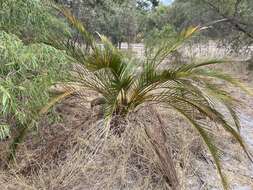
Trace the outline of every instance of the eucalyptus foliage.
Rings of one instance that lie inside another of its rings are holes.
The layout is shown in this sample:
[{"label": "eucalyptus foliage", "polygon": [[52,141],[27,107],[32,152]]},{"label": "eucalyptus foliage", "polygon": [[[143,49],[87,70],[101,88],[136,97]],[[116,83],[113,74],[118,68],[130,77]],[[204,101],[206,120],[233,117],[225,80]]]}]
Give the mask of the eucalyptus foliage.
[{"label": "eucalyptus foliage", "polygon": [[0,0],[0,30],[3,30],[7,32],[15,34],[25,42],[28,42],[45,39],[43,38],[49,33],[61,32],[62,33],[69,33],[68,29],[63,21],[56,17],[55,13],[47,1],[39,0]]},{"label": "eucalyptus foliage", "polygon": [[153,48],[159,46],[165,42],[165,40],[168,44],[168,41],[175,40],[176,38],[177,33],[175,31],[174,27],[168,24],[159,29],[158,28],[154,28],[147,33],[146,34],[144,40],[144,42],[146,49],[151,48]]},{"label": "eucalyptus foliage", "polygon": [[196,25],[200,24],[204,25],[212,23],[215,21],[221,21],[212,25],[203,35],[206,38],[217,40],[236,51],[241,51],[243,47],[247,46],[251,46],[253,42],[253,26],[252,22],[253,18],[253,1],[249,0],[186,0],[175,0],[169,8],[168,6],[168,12],[167,17],[171,24],[173,24],[177,30],[179,30],[187,26],[192,24]]},{"label": "eucalyptus foliage", "polygon": [[13,128],[20,132],[21,130],[35,127],[38,120],[40,109],[49,101],[50,97],[48,90],[56,81],[61,80],[61,81],[68,77],[63,71],[67,69],[69,61],[64,52],[59,51],[52,47],[42,44],[38,44],[24,45],[22,41],[16,36],[2,31],[0,34],[0,95],[1,101],[0,110],[1,114],[0,119],[1,122],[0,139],[6,138]]}]

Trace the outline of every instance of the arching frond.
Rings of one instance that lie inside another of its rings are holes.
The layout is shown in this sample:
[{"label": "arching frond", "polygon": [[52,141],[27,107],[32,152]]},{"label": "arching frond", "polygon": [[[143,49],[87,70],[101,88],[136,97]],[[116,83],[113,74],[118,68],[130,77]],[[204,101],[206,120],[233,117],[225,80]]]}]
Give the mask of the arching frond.
[{"label": "arching frond", "polygon": [[222,182],[223,188],[226,190],[228,190],[228,183],[226,177],[223,175],[220,160],[219,149],[216,147],[215,142],[204,128],[196,122],[181,109],[173,106],[174,110],[175,109],[188,120],[188,121],[197,131],[201,137],[206,146],[211,154],[212,157],[216,166],[217,170]]},{"label": "arching frond", "polygon": [[154,55],[147,60],[147,62],[155,63],[156,65],[157,66],[161,64],[168,56],[169,55],[175,51],[183,45],[183,43],[193,36],[196,33],[200,30],[200,27],[198,26],[191,26],[181,31],[181,33],[174,37],[172,41],[167,41],[163,44],[157,49],[155,50]]},{"label": "arching frond", "polygon": [[83,40],[87,47],[89,47],[93,48],[95,41],[95,39],[93,37],[87,30],[84,26],[84,24],[82,23],[74,16],[72,14],[68,9],[62,7],[56,6],[54,7],[61,13],[62,13],[72,27],[73,28],[77,30],[82,37]]}]

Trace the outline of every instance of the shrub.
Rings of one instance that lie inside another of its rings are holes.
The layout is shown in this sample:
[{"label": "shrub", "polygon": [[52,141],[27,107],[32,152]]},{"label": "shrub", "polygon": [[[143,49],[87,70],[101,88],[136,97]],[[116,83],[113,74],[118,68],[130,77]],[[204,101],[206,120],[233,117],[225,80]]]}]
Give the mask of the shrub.
[{"label": "shrub", "polygon": [[[221,171],[220,158],[220,152],[206,124],[200,121],[194,116],[193,112],[200,114],[207,118],[214,123],[218,123],[226,131],[239,143],[250,159],[250,156],[239,133],[240,125],[238,117],[235,110],[236,106],[236,101],[225,89],[220,87],[217,81],[222,81],[231,84],[244,90],[249,93],[252,93],[239,82],[230,76],[207,67],[209,65],[220,64],[227,61],[221,60],[212,60],[183,64],[179,64],[172,68],[161,68],[161,64],[165,61],[168,56],[179,48],[182,44],[196,33],[202,29],[198,27],[191,27],[183,31],[172,41],[166,41],[152,51],[140,64],[131,59],[124,57],[120,50],[114,47],[110,41],[105,36],[99,35],[100,41],[97,43],[92,35],[88,33],[84,26],[74,17],[68,11],[60,9],[69,22],[69,24],[77,30],[82,38],[85,45],[76,43],[75,41],[67,40],[59,36],[50,39],[51,45],[60,49],[64,49],[68,55],[72,57],[76,65],[72,73],[74,86],[68,90],[72,93],[78,93],[83,90],[88,90],[95,91],[100,97],[99,103],[103,104],[104,120],[104,134],[108,134],[110,130],[116,135],[121,136],[127,126],[123,121],[127,118],[129,114],[149,105],[158,105],[173,109],[181,116],[186,119],[202,138],[204,143],[210,152],[222,181],[223,186],[226,190],[228,186],[225,178]],[[160,156],[161,162],[166,163],[163,168],[170,167],[164,174],[171,183],[174,179],[170,172],[173,171],[168,159],[163,157],[163,155],[171,156],[162,151],[162,138],[153,145]],[[233,125],[228,121],[223,112],[218,110],[222,104],[233,119]],[[171,187],[175,189],[177,185],[176,181]],[[162,132],[161,129],[157,128],[158,133]]]},{"label": "shrub", "polygon": [[22,41],[17,36],[9,34],[5,32],[0,32],[0,76],[1,118],[1,122],[0,139],[2,139],[9,135],[9,132],[14,128],[20,131],[28,128],[32,128],[36,125],[39,115],[40,110],[50,99],[50,95],[47,88],[51,87],[57,80],[64,80],[68,77],[64,71],[69,65],[69,61],[64,53],[50,46],[43,44],[24,45]]}]

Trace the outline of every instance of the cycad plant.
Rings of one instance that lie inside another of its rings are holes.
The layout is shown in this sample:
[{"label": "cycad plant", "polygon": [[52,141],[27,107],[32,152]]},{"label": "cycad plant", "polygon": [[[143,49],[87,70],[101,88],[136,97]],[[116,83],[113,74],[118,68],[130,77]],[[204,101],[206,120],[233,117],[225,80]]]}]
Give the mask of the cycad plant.
[{"label": "cycad plant", "polygon": [[[126,56],[119,50],[113,46],[111,42],[104,36],[98,34],[96,38],[88,32],[82,24],[66,10],[60,9],[70,24],[78,33],[76,39],[67,39],[62,36],[50,37],[48,43],[59,49],[65,50],[73,63],[73,67],[70,79],[68,83],[62,83],[66,88],[66,93],[48,103],[42,113],[59,100],[73,93],[78,93],[84,90],[90,90],[96,92],[103,108],[105,134],[112,132],[119,137],[124,132],[127,125],[121,123],[128,118],[129,114],[142,108],[147,106],[158,105],[175,110],[179,115],[186,119],[202,138],[204,143],[210,152],[212,156],[223,185],[224,189],[228,189],[228,184],[221,170],[220,159],[220,153],[210,131],[206,125],[198,120],[192,113],[197,113],[202,115],[214,123],[217,123],[225,129],[241,146],[250,159],[250,155],[246,148],[242,138],[239,133],[240,125],[238,117],[235,110],[236,100],[226,91],[217,84],[217,80],[221,80],[233,85],[241,88],[250,93],[243,85],[233,78],[227,75],[209,68],[206,66],[218,64],[225,62],[220,60],[214,60],[184,64],[179,64],[168,68],[162,65],[169,55],[178,49],[182,44],[196,33],[200,31],[201,27],[191,27],[183,31],[171,41],[165,42],[158,48],[154,49],[152,53],[143,60],[137,61]],[[219,111],[219,105],[223,105],[231,116],[233,123],[229,122],[222,112]],[[178,182],[173,183],[174,177],[167,176],[173,189],[178,189]]]},{"label": "cycad plant", "polygon": [[[177,37],[170,41],[165,42],[142,61],[137,62],[124,56],[122,52],[115,48],[107,38],[98,34],[99,40],[96,40],[85,28],[81,23],[66,10],[61,10],[71,26],[77,30],[82,39],[81,45],[78,45],[75,40],[66,40],[62,38],[51,39],[52,45],[65,50],[75,64],[72,75],[73,79],[69,88],[70,92],[77,92],[86,89],[94,91],[98,94],[101,104],[103,104],[104,121],[104,128],[108,131],[113,130],[114,134],[119,135],[124,132],[125,125],[118,124],[126,119],[130,113],[144,106],[153,105],[160,105],[174,110],[181,116],[186,119],[202,138],[212,156],[217,169],[222,181],[224,189],[228,188],[227,182],[221,171],[221,167],[219,158],[220,153],[207,127],[204,123],[200,123],[193,113],[194,112],[202,115],[213,122],[221,125],[241,146],[249,158],[251,158],[239,133],[240,127],[239,119],[235,111],[236,101],[231,95],[217,84],[217,80],[226,82],[242,89],[250,93],[242,84],[230,76],[206,67],[209,65],[219,64],[226,61],[222,60],[212,60],[201,62],[195,62],[176,66],[168,68],[161,66],[168,56],[179,48],[182,44],[196,33],[200,31],[201,27],[191,27],[181,32]],[[223,105],[227,110],[233,120],[233,125],[228,121],[222,112],[219,111],[219,105]],[[177,190],[177,185],[171,186]]]}]

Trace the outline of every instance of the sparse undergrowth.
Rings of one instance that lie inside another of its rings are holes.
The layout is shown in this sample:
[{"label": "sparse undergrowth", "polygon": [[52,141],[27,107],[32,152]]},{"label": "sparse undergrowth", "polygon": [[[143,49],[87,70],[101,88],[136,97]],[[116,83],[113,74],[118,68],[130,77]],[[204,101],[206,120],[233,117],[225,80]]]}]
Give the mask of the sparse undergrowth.
[{"label": "sparse undergrowth", "polygon": [[[165,189],[164,182],[158,167],[158,159],[155,153],[151,151],[143,136],[143,125],[151,127],[159,123],[149,110],[144,110],[131,117],[129,124],[128,132],[121,138],[116,138],[112,135],[101,149],[94,156],[92,153],[98,143],[103,141],[103,138],[97,138],[97,134],[100,134],[98,126],[100,122],[97,119],[97,106],[92,110],[89,105],[89,100],[77,97],[72,97],[57,106],[56,110],[63,119],[62,123],[49,125],[45,122],[41,123],[38,134],[29,137],[21,147],[17,154],[18,163],[13,165],[8,171],[1,168],[0,177],[0,183],[4,190],[15,189],[19,190],[24,189],[31,189],[35,190],[42,189],[87,189],[92,190],[104,188],[105,189],[119,189],[119,187],[126,189]],[[168,141],[165,146],[171,146],[173,150],[173,157],[179,177],[182,190],[199,189],[202,187],[208,188],[215,187],[219,189],[219,183],[214,183],[216,176],[211,157],[207,155],[205,150],[201,143],[201,139],[190,129],[184,121],[168,110],[162,108],[161,114],[166,124],[166,134]],[[221,138],[221,134],[223,140],[217,144],[225,150],[225,155],[221,160],[225,159],[227,164],[223,167],[229,177],[229,182],[250,185],[250,174],[246,174],[248,165],[247,158],[243,157],[238,146],[234,144],[231,138],[224,133],[220,133],[217,139]],[[94,97],[94,94],[86,94],[86,97]],[[3,151],[3,141],[1,144],[1,154]],[[184,133],[180,132],[181,128],[185,128]],[[240,170],[233,165],[241,166]],[[139,148],[146,150],[137,152]],[[229,143],[224,144],[224,139]],[[235,154],[235,150],[239,151]]]}]

